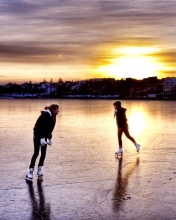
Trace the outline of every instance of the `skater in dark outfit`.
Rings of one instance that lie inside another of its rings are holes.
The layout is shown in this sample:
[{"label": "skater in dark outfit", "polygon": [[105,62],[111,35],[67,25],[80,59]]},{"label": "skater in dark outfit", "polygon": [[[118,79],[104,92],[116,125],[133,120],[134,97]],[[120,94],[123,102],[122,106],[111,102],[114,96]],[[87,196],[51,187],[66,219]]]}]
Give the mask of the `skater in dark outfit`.
[{"label": "skater in dark outfit", "polygon": [[47,145],[52,145],[52,132],[55,126],[56,121],[56,117],[59,111],[59,107],[57,104],[53,104],[48,107],[45,107],[45,108],[41,113],[36,122],[33,131],[34,129],[34,140],[33,138],[34,144],[34,151],[33,155],[31,159],[31,163],[30,163],[28,172],[26,176],[26,180],[31,180],[32,182],[33,177],[33,173],[35,165],[36,160],[39,154],[40,148],[41,150],[41,155],[39,160],[37,173],[39,177],[43,177],[43,173],[42,168],[43,167],[47,149]]},{"label": "skater in dark outfit", "polygon": [[115,101],[117,102],[113,103],[114,109],[114,116],[116,119],[118,134],[119,150],[114,154],[121,154],[123,153],[122,138],[122,134],[124,133],[128,139],[132,141],[136,148],[137,152],[139,152],[140,148],[140,146],[134,139],[130,134],[129,132],[127,120],[126,115],[126,109],[121,107],[121,102],[119,101]]}]

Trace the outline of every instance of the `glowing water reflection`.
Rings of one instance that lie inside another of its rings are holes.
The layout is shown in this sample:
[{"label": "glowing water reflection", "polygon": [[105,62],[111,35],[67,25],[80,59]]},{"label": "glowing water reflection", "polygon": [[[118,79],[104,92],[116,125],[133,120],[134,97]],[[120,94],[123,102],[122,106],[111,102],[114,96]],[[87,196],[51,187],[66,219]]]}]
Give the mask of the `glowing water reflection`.
[{"label": "glowing water reflection", "polygon": [[147,124],[146,120],[145,115],[143,112],[139,112],[139,111],[137,112],[133,112],[130,116],[128,120],[128,122],[130,129],[136,137],[140,136],[140,135],[145,128],[146,126],[146,122]]}]

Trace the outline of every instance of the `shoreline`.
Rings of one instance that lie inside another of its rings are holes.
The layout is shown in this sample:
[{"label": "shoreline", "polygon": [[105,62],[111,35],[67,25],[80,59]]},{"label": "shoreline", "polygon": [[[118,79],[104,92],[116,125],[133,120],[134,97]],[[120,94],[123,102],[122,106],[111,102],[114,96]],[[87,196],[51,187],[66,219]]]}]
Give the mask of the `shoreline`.
[{"label": "shoreline", "polygon": [[18,96],[0,96],[0,99],[75,99],[80,100],[78,99],[83,100],[118,100],[116,99],[121,100],[149,100],[158,101],[156,100],[161,101],[175,101],[176,99],[176,98],[137,98],[123,97],[125,98],[121,97],[99,97],[101,96],[93,97],[87,97],[81,96],[77,97],[79,96],[73,97],[49,97],[45,96],[47,97],[35,96],[24,96],[26,97]]}]

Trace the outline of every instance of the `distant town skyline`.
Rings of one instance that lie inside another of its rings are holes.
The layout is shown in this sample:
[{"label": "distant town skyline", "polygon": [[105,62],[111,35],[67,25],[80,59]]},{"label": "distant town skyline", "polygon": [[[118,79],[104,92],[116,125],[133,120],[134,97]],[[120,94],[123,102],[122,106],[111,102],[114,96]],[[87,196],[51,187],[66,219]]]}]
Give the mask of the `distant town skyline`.
[{"label": "distant town skyline", "polygon": [[60,78],[53,80],[52,78],[47,80],[45,79],[39,80],[41,81],[36,81],[28,80],[19,82],[15,81],[10,81],[6,83],[0,83],[1,86],[11,84],[16,84],[20,85],[25,84],[39,84],[43,83],[50,84],[55,84],[69,82],[74,83],[90,81],[102,81],[107,80],[124,81],[133,81],[140,82],[148,80],[154,80],[162,81],[167,79],[172,81],[173,79],[175,82],[176,78],[176,77],[167,77],[159,78],[156,76],[151,76],[153,77],[148,77],[140,79],[132,78],[130,77],[126,78],[116,79],[112,77],[110,79],[110,77],[92,78],[87,79],[69,80],[65,80],[65,79],[60,77]]},{"label": "distant town skyline", "polygon": [[176,1],[172,0],[135,0],[131,1],[127,0],[91,0],[87,1],[83,0],[40,0],[36,1],[32,0],[0,0],[0,26],[1,30],[0,43],[0,84],[11,82],[21,83],[26,81],[39,82],[44,79],[56,81],[60,78],[67,80],[82,80],[94,78],[113,78],[117,79],[126,78],[132,78],[141,79],[153,76],[157,76],[159,79],[169,77],[176,77],[176,12]]}]

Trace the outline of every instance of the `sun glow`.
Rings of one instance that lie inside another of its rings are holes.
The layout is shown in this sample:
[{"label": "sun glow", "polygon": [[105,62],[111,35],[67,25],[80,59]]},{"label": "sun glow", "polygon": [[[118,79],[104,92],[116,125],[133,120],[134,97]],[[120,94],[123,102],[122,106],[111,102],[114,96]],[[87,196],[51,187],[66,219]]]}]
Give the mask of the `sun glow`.
[{"label": "sun glow", "polygon": [[144,116],[141,112],[133,112],[131,116],[129,116],[128,120],[129,128],[130,126],[130,131],[132,131],[132,134],[137,137],[140,135],[146,126],[146,120]]},{"label": "sun glow", "polygon": [[158,52],[158,48],[138,47],[124,47],[126,48],[114,49],[113,52],[113,57],[107,61],[111,64],[104,66],[100,66],[97,71],[105,74],[115,78],[126,78],[130,77],[132,78],[141,79],[145,78],[159,75],[161,68],[162,70],[162,65],[154,55],[154,53]]}]

